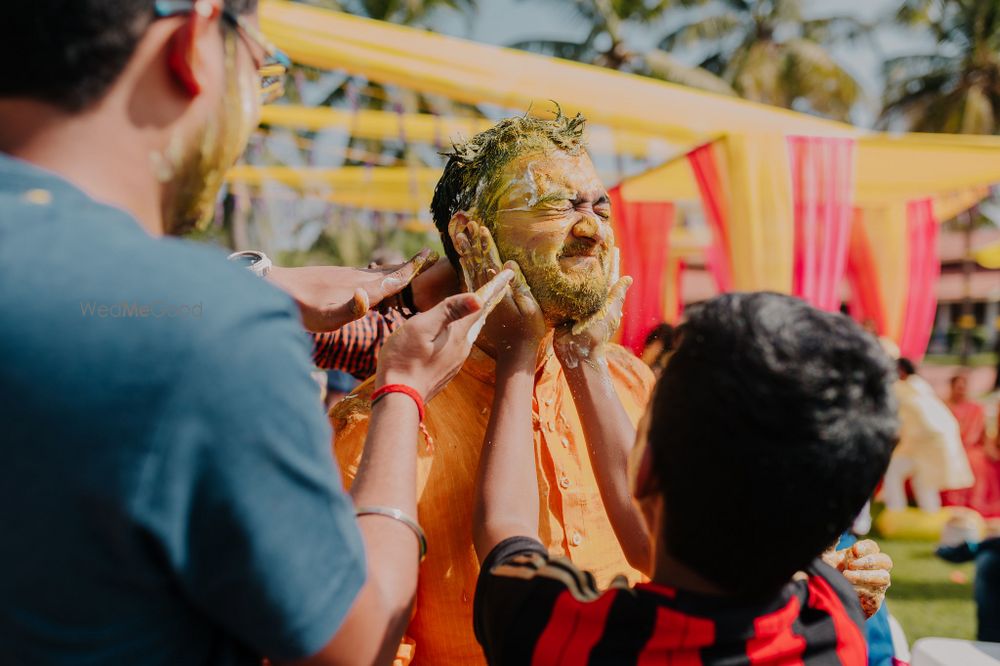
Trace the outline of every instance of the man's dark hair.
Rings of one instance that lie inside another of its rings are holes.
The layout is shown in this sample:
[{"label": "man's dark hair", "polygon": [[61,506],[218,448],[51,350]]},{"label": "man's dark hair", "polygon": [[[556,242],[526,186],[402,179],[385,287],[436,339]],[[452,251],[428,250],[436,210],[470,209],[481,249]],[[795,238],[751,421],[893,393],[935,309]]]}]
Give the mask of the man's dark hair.
[{"label": "man's dark hair", "polygon": [[[154,0],[30,0],[7,3],[0,21],[0,37],[8,54],[7,63],[13,63],[0,79],[0,97],[27,97],[51,103],[71,112],[81,111],[100,100],[124,69],[147,28],[154,19]],[[256,9],[257,0],[225,0],[225,7],[239,15]]]},{"label": "man's dark hair", "polygon": [[459,259],[451,240],[448,229],[451,218],[458,211],[476,209],[481,221],[492,231],[502,190],[501,176],[504,169],[512,160],[533,150],[543,150],[553,147],[574,155],[585,149],[584,138],[585,118],[579,114],[572,118],[563,115],[557,106],[556,117],[550,120],[535,118],[528,115],[504,119],[465,142],[454,144],[451,151],[445,154],[449,159],[435,189],[431,205],[431,212],[447,255],[453,266],[459,267]]},{"label": "man's dark hair", "polygon": [[898,371],[907,377],[917,374],[917,369],[913,361],[904,357],[900,357],[897,362],[897,367]]},{"label": "man's dark hair", "polygon": [[821,312],[796,298],[772,293],[735,293],[717,297],[689,311],[689,319],[679,330],[679,340],[654,393],[648,442],[653,456],[653,471],[664,502],[664,542],[670,554],[713,583],[736,595],[771,594],[836,541],[869,499],[888,464],[898,429],[892,386],[895,372],[877,342],[844,315]]}]

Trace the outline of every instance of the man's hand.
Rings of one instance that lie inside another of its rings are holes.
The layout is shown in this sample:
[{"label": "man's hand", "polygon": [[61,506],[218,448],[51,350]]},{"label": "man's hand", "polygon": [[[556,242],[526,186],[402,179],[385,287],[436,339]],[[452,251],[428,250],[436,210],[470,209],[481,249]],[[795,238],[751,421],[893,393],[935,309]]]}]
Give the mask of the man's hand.
[{"label": "man's hand", "polygon": [[619,277],[619,251],[615,247],[613,254],[611,280],[612,286],[604,306],[588,318],[579,322],[566,324],[557,329],[554,341],[554,349],[557,357],[564,368],[573,369],[579,366],[581,362],[590,363],[600,363],[604,356],[604,347],[611,339],[620,324],[626,294],[633,281],[629,276]]},{"label": "man's hand", "polygon": [[432,309],[412,318],[390,336],[380,352],[375,385],[379,387],[389,384],[405,384],[417,390],[427,403],[454,377],[464,363],[490,312],[501,298],[513,276],[511,270],[503,270],[474,293],[461,294],[447,298]]},{"label": "man's hand", "polygon": [[456,233],[456,249],[459,254],[464,278],[470,288],[479,288],[504,269],[512,271],[513,275],[509,289],[504,291],[503,297],[488,319],[483,332],[487,342],[498,356],[510,353],[528,353],[534,358],[541,340],[548,330],[539,305],[533,296],[518,265],[514,262],[502,263],[489,230],[469,219],[464,230]]},{"label": "man's hand", "polygon": [[425,249],[403,265],[368,269],[327,266],[292,268],[273,267],[266,278],[292,296],[300,307],[305,328],[314,332],[334,331],[349,322],[362,317],[373,307],[385,299],[398,293],[420,274],[435,265],[438,259],[437,253]]},{"label": "man's hand", "polygon": [[838,569],[852,585],[857,593],[863,610],[867,618],[872,617],[882,605],[886,591],[891,583],[890,574],[893,564],[891,559],[886,553],[881,553],[878,545],[873,540],[863,540],[846,549],[835,551],[831,550],[824,553],[823,560],[828,564]]}]

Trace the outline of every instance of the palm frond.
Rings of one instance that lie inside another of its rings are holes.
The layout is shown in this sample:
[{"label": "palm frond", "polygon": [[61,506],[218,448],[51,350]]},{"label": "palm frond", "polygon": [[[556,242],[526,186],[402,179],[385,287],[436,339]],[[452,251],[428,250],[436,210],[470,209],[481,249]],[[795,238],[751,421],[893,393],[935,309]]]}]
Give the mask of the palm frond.
[{"label": "palm frond", "polygon": [[842,120],[848,119],[851,110],[863,97],[862,89],[852,75],[848,72],[818,43],[805,39],[793,39],[783,43],[781,49],[785,57],[784,80],[792,97],[805,99],[815,112]]},{"label": "palm frond", "polygon": [[688,46],[694,43],[710,41],[720,41],[729,37],[736,31],[748,31],[753,24],[746,16],[742,16],[733,12],[728,12],[710,16],[685,24],[663,37],[658,44],[659,50],[671,51],[680,46]]},{"label": "palm frond", "polygon": [[847,41],[852,42],[865,38],[870,38],[875,28],[873,25],[848,16],[832,16],[819,19],[806,20],[801,23],[803,37],[817,42],[826,43],[842,42]]},{"label": "palm frond", "polygon": [[653,49],[644,53],[643,60],[645,65],[643,73],[654,78],[698,89],[729,96],[735,96],[736,92],[730,85],[717,76],[701,68],[683,63],[667,52],[657,49]]},{"label": "palm frond", "polygon": [[[883,108],[878,123],[880,127],[887,127],[895,119],[903,120],[908,128],[914,128],[921,123],[921,118],[936,100],[946,97],[955,87],[955,75],[949,71],[935,71],[921,76],[901,80],[891,87],[887,87],[884,96]],[[938,108],[934,114],[939,117],[942,113]]]},{"label": "palm frond", "polygon": [[742,97],[754,101],[777,106],[788,107],[792,99],[787,93],[783,80],[784,67],[779,47],[773,41],[754,41],[748,48],[742,49],[735,59],[730,63],[725,78]]},{"label": "palm frond", "polygon": [[554,57],[583,62],[592,62],[597,55],[596,51],[586,42],[576,42],[560,40],[549,40],[539,39],[521,41],[508,45],[508,47]]}]

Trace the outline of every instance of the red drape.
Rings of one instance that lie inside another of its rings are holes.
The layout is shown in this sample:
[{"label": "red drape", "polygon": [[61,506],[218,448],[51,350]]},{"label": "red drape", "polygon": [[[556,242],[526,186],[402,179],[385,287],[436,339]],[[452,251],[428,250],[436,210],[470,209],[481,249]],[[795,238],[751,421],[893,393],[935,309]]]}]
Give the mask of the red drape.
[{"label": "red drape", "polygon": [[909,287],[900,342],[900,352],[905,357],[917,360],[923,357],[929,341],[937,305],[935,286],[940,273],[940,263],[937,251],[938,224],[934,216],[932,200],[924,199],[910,202],[907,207],[907,226],[909,245]]},{"label": "red drape", "polygon": [[835,311],[840,307],[840,286],[846,270],[853,210],[854,140],[822,137],[789,136],[788,143],[791,170],[795,228],[795,248],[793,292],[822,310]]},{"label": "red drape", "polygon": [[700,192],[705,216],[712,235],[712,241],[707,251],[707,266],[714,278],[718,290],[721,294],[732,290],[732,279],[729,249],[727,204],[713,144],[709,143],[689,152],[687,156]]},{"label": "red drape", "polygon": [[669,238],[674,216],[674,205],[668,202],[636,203],[623,200],[620,186],[610,190],[617,245],[621,253],[621,275],[631,275],[634,281],[626,299],[621,328],[621,344],[636,353],[641,353],[645,337],[653,327],[663,321],[664,280],[669,249]]},{"label": "red drape", "polygon": [[668,323],[677,324],[683,316],[685,304],[683,298],[683,280],[686,269],[686,263],[682,260],[677,260],[672,267],[671,286],[674,295],[673,304],[673,312],[666,312]]}]

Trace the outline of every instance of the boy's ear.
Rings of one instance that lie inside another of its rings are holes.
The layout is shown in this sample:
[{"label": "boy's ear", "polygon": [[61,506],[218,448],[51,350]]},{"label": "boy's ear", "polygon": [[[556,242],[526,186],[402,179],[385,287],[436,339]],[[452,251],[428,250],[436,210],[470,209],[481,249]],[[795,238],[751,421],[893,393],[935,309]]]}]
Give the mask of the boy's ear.
[{"label": "boy's ear", "polygon": [[209,27],[217,30],[221,12],[218,3],[207,0],[199,0],[195,6],[195,10],[185,17],[184,21],[177,29],[168,42],[168,67],[173,78],[184,91],[192,98],[200,94],[203,88],[201,77],[201,58],[199,54],[199,37],[208,34]]}]

